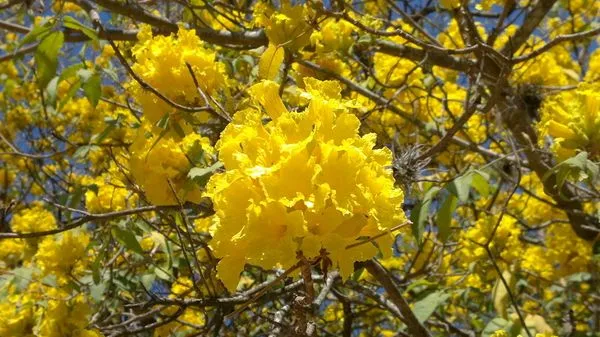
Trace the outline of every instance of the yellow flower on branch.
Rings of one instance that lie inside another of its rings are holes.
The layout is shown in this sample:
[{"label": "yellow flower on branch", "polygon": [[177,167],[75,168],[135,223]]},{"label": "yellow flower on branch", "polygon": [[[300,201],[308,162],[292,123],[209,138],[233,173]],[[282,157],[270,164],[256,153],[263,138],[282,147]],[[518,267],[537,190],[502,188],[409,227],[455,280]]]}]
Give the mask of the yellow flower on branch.
[{"label": "yellow flower on branch", "polygon": [[[206,187],[213,201],[218,221],[212,242],[215,255],[222,258],[218,266],[218,274],[230,291],[235,289],[244,264],[248,263],[270,269],[277,266],[290,267],[296,260],[296,251],[301,250],[307,258],[317,256],[322,248],[326,249],[335,265],[345,278],[352,272],[354,261],[366,260],[376,255],[379,249],[388,257],[391,252],[392,234],[384,235],[373,244],[369,242],[347,250],[348,245],[356,243],[358,238],[383,234],[406,219],[401,207],[403,196],[402,190],[395,188],[390,165],[393,157],[387,148],[374,149],[376,135],[370,134],[360,137],[358,130],[361,121],[350,111],[357,103],[342,99],[338,83],[307,78],[305,82],[306,90],[302,95],[310,102],[304,112],[290,112],[280,100],[277,83],[265,81],[250,88],[249,92],[256,106],[238,112],[223,132],[216,148],[227,171],[213,176]],[[270,120],[263,123],[264,111]]]}]

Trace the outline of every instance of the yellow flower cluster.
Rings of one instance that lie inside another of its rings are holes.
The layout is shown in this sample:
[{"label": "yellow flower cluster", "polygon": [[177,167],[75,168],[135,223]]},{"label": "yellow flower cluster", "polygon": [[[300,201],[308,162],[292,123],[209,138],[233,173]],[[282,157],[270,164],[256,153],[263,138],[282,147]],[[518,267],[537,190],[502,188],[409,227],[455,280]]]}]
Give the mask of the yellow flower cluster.
[{"label": "yellow flower cluster", "polygon": [[[199,38],[193,30],[180,29],[176,36],[153,36],[151,26],[143,25],[138,34],[138,43],[133,47],[132,52],[136,60],[132,68],[142,79],[171,100],[187,106],[201,106],[207,103],[198,93],[186,64],[190,64],[198,80],[201,89],[208,95],[215,95],[219,89],[223,89],[227,81],[225,75],[225,64],[216,61],[216,53],[204,47],[204,43]],[[134,97],[142,107],[147,120],[154,124],[162,118],[168,112],[172,118],[177,119],[176,110],[153,93],[142,88],[137,81],[132,81],[129,86]]]},{"label": "yellow flower cluster", "polygon": [[309,13],[307,7],[302,5],[292,6],[289,0],[281,1],[281,9],[275,10],[268,5],[262,2],[256,6],[255,13],[255,24],[265,28],[265,32],[271,44],[284,47],[291,50],[298,50],[310,43],[312,28],[305,20]]},{"label": "yellow flower cluster", "polygon": [[[227,172],[212,176],[207,188],[213,202],[219,222],[211,244],[216,255],[222,258],[218,266],[218,275],[229,289],[235,289],[245,262],[269,269],[279,265],[286,268],[293,264],[300,249],[306,257],[318,256],[321,248],[325,248],[343,276],[347,276],[353,271],[353,262],[372,258],[378,250],[371,242],[346,250],[358,237],[369,237],[385,232],[405,219],[401,206],[403,195],[401,190],[395,187],[390,166],[392,158],[389,149],[374,149],[376,135],[359,136],[360,121],[350,110],[355,103],[342,99],[337,82],[323,81],[307,78],[304,96],[310,102],[303,112],[289,112],[278,95],[279,85],[267,80],[252,87],[249,92],[257,106],[239,111],[223,132],[216,148]],[[390,254],[393,235],[389,234],[376,241],[385,256]],[[263,122],[263,110],[269,116],[269,122]]]},{"label": "yellow flower cluster", "polygon": [[90,304],[83,294],[73,295],[60,288],[47,287],[37,282],[31,283],[23,292],[18,292],[14,286],[10,285],[1,290],[8,292],[6,297],[0,303],[0,335],[11,337],[23,336],[30,337],[102,337],[101,333],[88,327],[91,311]]},{"label": "yellow flower cluster", "polygon": [[[130,148],[131,155],[130,160],[130,170],[137,183],[141,186],[150,202],[156,205],[164,205],[177,204],[177,198],[182,202],[186,201],[199,202],[201,195],[201,191],[187,176],[192,166],[190,159],[190,153],[194,150],[201,150],[206,161],[211,163],[214,151],[208,139],[195,133],[190,133],[180,140],[174,138],[162,137],[146,132],[151,128],[147,126],[141,128],[136,139]],[[177,192],[177,197],[173,194],[173,189]]]},{"label": "yellow flower cluster", "polygon": [[573,156],[580,151],[588,151],[590,158],[596,159],[600,158],[600,115],[600,87],[596,84],[584,84],[579,85],[575,91],[566,91],[546,99],[541,109],[541,120],[538,125],[541,136],[547,136],[554,137],[553,149],[561,161]]},{"label": "yellow flower cluster", "polygon": [[84,269],[87,256],[87,250],[90,239],[89,235],[82,231],[68,231],[54,237],[46,237],[39,245],[35,258],[38,265],[44,275],[54,274],[58,277],[60,282],[62,277],[63,278],[80,273]]},{"label": "yellow flower cluster", "polygon": [[100,213],[123,210],[136,201],[136,196],[131,193],[122,182],[118,181],[113,173],[107,172],[95,178],[87,178],[83,179],[83,183],[87,185],[94,185],[96,190],[90,188],[85,194],[86,208],[89,212],[96,213]]},{"label": "yellow flower cluster", "polygon": [[592,256],[592,244],[578,237],[574,232],[569,223],[559,223],[550,225],[545,234],[545,246],[532,246],[527,248],[523,258],[522,267],[532,271],[548,280],[554,280],[579,272],[584,272],[589,270]]},{"label": "yellow flower cluster", "polygon": [[[456,252],[455,256],[459,265],[466,270],[475,267],[476,272],[470,273],[464,280],[466,286],[477,288],[483,291],[490,291],[494,281],[497,277],[495,272],[479,262],[490,260],[484,246],[493,234],[489,247],[495,259],[497,259],[501,267],[505,267],[517,261],[521,258],[523,251],[523,246],[519,240],[519,236],[521,232],[515,219],[507,215],[505,215],[497,226],[498,220],[498,216],[490,216],[492,215],[479,218],[472,227],[461,233],[460,241],[460,249]],[[451,282],[459,278],[454,277],[449,279]]]},{"label": "yellow flower cluster", "polygon": [[314,31],[310,38],[311,43],[316,46],[316,51],[319,53],[337,51],[343,52],[347,51],[354,41],[352,35],[354,29],[352,24],[344,20],[337,20],[329,17],[328,19],[321,23],[319,31]]},{"label": "yellow flower cluster", "polygon": [[53,214],[42,206],[40,203],[34,203],[29,207],[18,212],[14,215],[10,223],[12,230],[19,233],[29,233],[47,231],[57,228],[57,223]]},{"label": "yellow flower cluster", "polygon": [[[190,307],[185,309],[181,315],[176,320],[163,325],[154,330],[153,337],[169,337],[175,335],[184,337],[187,336],[193,336],[197,334],[197,329],[201,328],[205,323],[204,313],[199,309]],[[186,277],[180,277],[172,284],[170,298],[194,298],[196,295],[193,286],[192,280]],[[178,309],[175,305],[164,310],[163,313],[167,315],[173,315]]]}]

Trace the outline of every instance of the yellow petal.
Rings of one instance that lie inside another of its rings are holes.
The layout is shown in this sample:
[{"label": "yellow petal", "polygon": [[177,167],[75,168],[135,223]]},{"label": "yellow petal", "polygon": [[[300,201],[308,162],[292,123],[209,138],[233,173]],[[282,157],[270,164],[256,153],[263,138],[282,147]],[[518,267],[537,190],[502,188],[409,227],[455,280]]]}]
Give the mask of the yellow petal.
[{"label": "yellow petal", "polygon": [[279,70],[284,58],[284,48],[269,44],[269,47],[265,51],[261,57],[259,63],[259,76],[261,79],[274,80],[278,74]]},{"label": "yellow petal", "polygon": [[278,92],[279,90],[279,85],[272,81],[267,80],[254,85],[249,88],[249,92],[252,97],[262,105],[271,119],[275,120],[282,114],[288,112],[280,97]]}]

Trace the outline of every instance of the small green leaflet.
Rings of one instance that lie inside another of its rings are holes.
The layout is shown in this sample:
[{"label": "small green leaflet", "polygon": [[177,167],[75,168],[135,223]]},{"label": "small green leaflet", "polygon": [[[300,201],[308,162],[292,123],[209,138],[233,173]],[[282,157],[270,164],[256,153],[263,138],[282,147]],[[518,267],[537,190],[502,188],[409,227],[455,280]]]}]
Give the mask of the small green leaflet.
[{"label": "small green leaflet", "polygon": [[440,189],[439,187],[435,186],[429,189],[425,194],[424,198],[419,202],[411,212],[412,230],[414,236],[418,244],[421,245],[424,230],[426,221],[428,216],[430,204],[437,193]]},{"label": "small green leaflet", "polygon": [[190,170],[188,174],[188,177],[199,185],[203,187],[205,186],[209,179],[215,172],[224,167],[223,162],[217,162],[212,165],[208,167],[195,167]]},{"label": "small green leaflet", "polygon": [[130,231],[127,231],[115,226],[112,230],[113,236],[123,245],[127,248],[141,255],[144,253],[142,248],[137,240],[136,236]]},{"label": "small green leaflet", "polygon": [[418,321],[422,323],[426,321],[435,311],[439,305],[443,304],[450,296],[442,291],[436,291],[429,294],[419,301],[414,304],[413,311]]},{"label": "small green leaflet", "polygon": [[58,54],[64,42],[64,35],[60,30],[46,35],[41,41],[36,50],[34,57],[37,67],[37,73],[38,83],[41,88],[46,88],[51,79],[55,76],[58,66]]},{"label": "small green leaflet", "polygon": [[68,28],[79,31],[88,37],[92,40],[97,43],[98,41],[98,37],[96,31],[89,27],[84,25],[72,17],[66,15],[63,19],[63,25]]},{"label": "small green leaflet", "polygon": [[546,181],[552,174],[556,174],[556,187],[560,190],[565,183],[569,178],[574,179],[578,182],[585,181],[591,183],[598,178],[600,171],[599,165],[588,159],[588,152],[580,152],[579,154],[564,161],[555,166],[544,175],[543,180]]}]

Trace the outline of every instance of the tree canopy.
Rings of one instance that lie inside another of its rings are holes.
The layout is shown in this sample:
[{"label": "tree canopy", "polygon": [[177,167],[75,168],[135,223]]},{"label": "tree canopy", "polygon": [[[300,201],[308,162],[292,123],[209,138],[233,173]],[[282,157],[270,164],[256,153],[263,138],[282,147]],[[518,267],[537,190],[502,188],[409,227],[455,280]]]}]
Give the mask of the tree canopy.
[{"label": "tree canopy", "polygon": [[72,337],[145,336],[160,337],[225,336],[600,337],[600,0],[359,0],[171,0],[2,0],[0,8],[0,336]]}]

